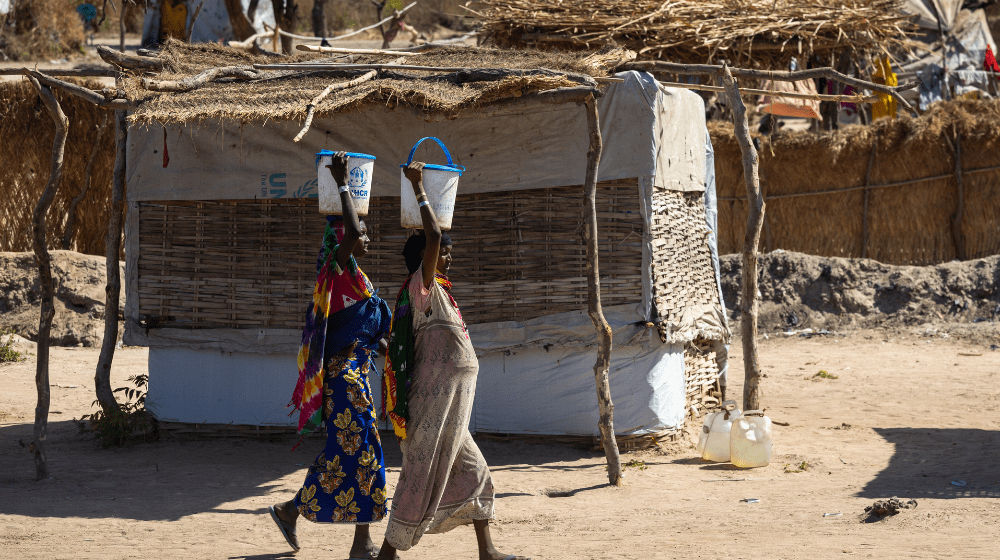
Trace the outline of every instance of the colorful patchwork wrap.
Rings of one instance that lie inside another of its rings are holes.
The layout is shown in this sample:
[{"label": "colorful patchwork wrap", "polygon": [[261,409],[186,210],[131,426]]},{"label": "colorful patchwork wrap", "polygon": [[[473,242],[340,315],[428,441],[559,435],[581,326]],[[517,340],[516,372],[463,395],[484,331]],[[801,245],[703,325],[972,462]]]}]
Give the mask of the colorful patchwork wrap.
[{"label": "colorful patchwork wrap", "polygon": [[[382,396],[382,404],[383,418],[387,417],[391,420],[396,436],[401,440],[406,439],[406,422],[409,413],[407,396],[415,360],[415,331],[413,325],[411,298],[408,287],[413,276],[412,273],[406,280],[397,296],[393,312],[383,377]],[[435,272],[435,281],[442,286],[454,305],[454,300],[450,294],[452,284],[445,275]]]},{"label": "colorful patchwork wrap", "polygon": [[309,307],[298,359],[299,380],[290,405],[299,411],[299,431],[302,435],[316,429],[325,419],[328,440],[323,451],[309,468],[305,482],[295,498],[295,504],[302,515],[311,521],[366,524],[383,519],[386,513],[385,475],[382,449],[378,434],[373,399],[367,377],[372,365],[372,354],[378,347],[379,340],[389,331],[391,318],[387,303],[376,296],[371,284],[352,257],[346,268],[341,270],[336,260],[337,243],[343,236],[343,230],[335,220],[327,225],[318,265],[318,275],[312,302]]}]

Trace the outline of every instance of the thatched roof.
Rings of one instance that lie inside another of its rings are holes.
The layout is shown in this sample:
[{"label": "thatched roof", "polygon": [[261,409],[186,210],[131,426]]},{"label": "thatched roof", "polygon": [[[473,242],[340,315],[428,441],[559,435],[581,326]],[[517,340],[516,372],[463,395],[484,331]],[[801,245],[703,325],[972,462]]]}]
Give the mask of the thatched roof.
[{"label": "thatched roof", "polygon": [[903,47],[910,24],[899,0],[679,0],[668,2],[655,0],[481,0],[476,7],[480,20],[493,43],[506,48],[532,46],[565,49],[596,48],[611,41],[636,51],[640,59],[651,60],[661,59],[679,63],[716,63],[724,58],[734,65],[784,70],[792,56],[801,58],[820,54],[826,63],[832,56],[847,53],[858,58]]},{"label": "thatched roof", "polygon": [[[608,76],[615,67],[635,56],[620,47],[607,47],[597,52],[558,53],[526,50],[450,46],[437,48],[406,58],[405,65],[450,68],[441,72],[380,70],[374,79],[331,93],[315,107],[316,116],[361,109],[373,105],[401,105],[419,108],[429,113],[451,115],[501,101],[556,89],[585,86],[597,87],[593,77]],[[182,81],[211,68],[240,67],[255,75],[250,78],[226,78],[183,93],[151,91],[138,74],[129,78],[124,87],[126,94],[137,106],[129,119],[138,123],[177,123],[224,118],[242,120],[303,120],[310,102],[329,86],[351,81],[369,70],[301,70],[295,69],[255,70],[253,65],[311,63],[387,64],[393,55],[332,55],[319,53],[298,53],[294,56],[278,57],[272,53],[252,54],[244,50],[216,45],[169,42],[157,56],[166,64],[156,81]],[[484,72],[455,72],[456,67],[488,70]]]}]

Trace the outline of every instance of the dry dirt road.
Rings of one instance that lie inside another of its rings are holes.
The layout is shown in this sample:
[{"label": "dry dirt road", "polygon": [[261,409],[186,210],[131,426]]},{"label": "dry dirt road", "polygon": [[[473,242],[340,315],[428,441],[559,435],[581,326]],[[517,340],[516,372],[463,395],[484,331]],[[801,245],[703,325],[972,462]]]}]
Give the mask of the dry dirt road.
[{"label": "dry dirt road", "polygon": [[[647,468],[628,468],[623,488],[607,487],[602,455],[568,446],[480,441],[498,490],[494,538],[504,550],[539,558],[565,559],[652,558],[802,559],[847,558],[997,558],[1000,533],[1000,388],[1000,352],[958,341],[881,331],[860,331],[841,337],[774,339],[763,341],[764,400],[769,416],[790,426],[775,426],[775,456],[771,466],[745,471],[700,461],[689,442],[666,452],[650,451],[624,456],[644,463]],[[183,558],[270,559],[291,556],[265,511],[267,505],[291,497],[321,442],[312,439],[292,453],[290,441],[265,442],[248,440],[183,441],[172,439],[104,451],[78,432],[71,419],[90,411],[97,350],[56,348],[52,358],[52,409],[49,451],[53,480],[34,483],[32,458],[18,440],[30,441],[34,398],[33,361],[0,367],[0,558]],[[475,559],[474,532],[461,528],[444,535],[427,535],[404,559]],[[346,558],[351,528],[302,524],[300,558]],[[859,516],[874,499],[895,496],[917,499],[919,507],[877,522],[863,523]],[[120,387],[129,374],[145,371],[147,355],[143,348],[119,351],[112,384]],[[731,362],[731,394],[741,395],[742,357],[735,346]],[[401,455],[393,443],[387,442],[390,487],[398,476]],[[812,380],[820,369],[839,378]],[[385,523],[371,529],[379,539]]]}]

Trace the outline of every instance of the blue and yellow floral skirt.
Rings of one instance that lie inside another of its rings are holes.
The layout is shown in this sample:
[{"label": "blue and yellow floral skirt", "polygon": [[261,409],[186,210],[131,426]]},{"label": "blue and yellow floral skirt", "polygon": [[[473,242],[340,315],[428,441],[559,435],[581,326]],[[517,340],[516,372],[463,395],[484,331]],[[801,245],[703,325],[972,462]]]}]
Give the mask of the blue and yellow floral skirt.
[{"label": "blue and yellow floral skirt", "polygon": [[365,524],[380,521],[387,513],[386,483],[382,448],[377,429],[375,408],[368,380],[370,368],[369,352],[358,346],[352,359],[341,356],[334,357],[327,366],[324,381],[324,413],[327,432],[327,440],[324,450],[309,468],[305,482],[295,497],[294,503],[303,516],[313,522]]}]

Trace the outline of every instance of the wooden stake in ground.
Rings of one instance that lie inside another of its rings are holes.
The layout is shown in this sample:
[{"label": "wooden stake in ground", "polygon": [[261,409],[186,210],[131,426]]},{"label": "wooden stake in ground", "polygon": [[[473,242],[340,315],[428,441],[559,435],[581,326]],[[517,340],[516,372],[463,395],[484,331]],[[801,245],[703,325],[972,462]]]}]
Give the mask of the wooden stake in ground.
[{"label": "wooden stake in ground", "polygon": [[115,111],[116,156],[112,189],[112,200],[109,215],[109,224],[106,239],[106,272],[107,276],[104,337],[95,376],[96,395],[105,417],[113,418],[121,412],[110,385],[110,373],[118,338],[119,301],[121,284],[119,263],[125,196],[125,176],[127,137],[126,111]]},{"label": "wooden stake in ground", "polygon": [[757,319],[759,303],[758,298],[757,254],[765,209],[758,176],[759,161],[757,152],[751,141],[745,106],[741,98],[740,92],[729,68],[724,66],[723,81],[732,111],[735,131],[741,150],[749,209],[743,249],[741,324],[745,374],[743,410],[760,410],[760,371],[757,340]]},{"label": "wooden stake in ground", "polygon": [[55,136],[53,145],[49,180],[34,210],[32,221],[33,247],[39,270],[41,294],[41,308],[38,331],[36,376],[37,402],[35,411],[34,440],[31,445],[36,467],[36,481],[49,478],[45,446],[50,398],[49,375],[49,337],[55,313],[54,304],[54,290],[50,256],[47,249],[45,215],[57,192],[62,172],[65,146],[69,121],[49,87],[41,85],[38,80],[29,75],[28,78],[41,97],[55,124]]},{"label": "wooden stake in ground", "polygon": [[586,245],[588,290],[588,312],[596,330],[598,342],[598,354],[594,369],[599,409],[599,427],[608,465],[608,475],[610,484],[617,486],[622,485],[622,468],[613,425],[613,405],[609,383],[609,374],[612,345],[612,331],[603,314],[601,303],[600,281],[598,257],[596,204],[596,187],[602,144],[599,125],[599,118],[594,97],[590,95],[586,102],[588,127],[590,141],[587,157],[588,165],[585,178],[584,220],[585,226],[583,233]]}]

